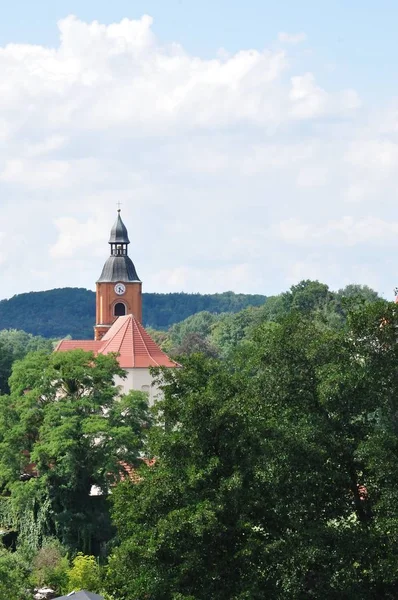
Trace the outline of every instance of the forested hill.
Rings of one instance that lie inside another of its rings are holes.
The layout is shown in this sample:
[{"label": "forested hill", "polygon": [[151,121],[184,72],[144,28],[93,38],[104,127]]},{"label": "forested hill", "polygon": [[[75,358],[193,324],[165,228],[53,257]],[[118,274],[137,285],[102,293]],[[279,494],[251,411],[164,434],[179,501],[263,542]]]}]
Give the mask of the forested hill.
[{"label": "forested hill", "polygon": [[[36,335],[52,338],[60,338],[69,335],[75,339],[92,337],[95,318],[95,292],[82,288],[63,288],[39,292],[33,292],[17,295],[9,299],[0,301],[0,329],[18,329]],[[143,293],[143,325],[159,329],[164,329],[200,311],[208,311],[212,313],[237,312],[248,306],[260,306],[266,300],[266,296],[256,295],[234,294],[232,291],[219,294],[206,295],[198,294],[174,293],[167,294]]]}]

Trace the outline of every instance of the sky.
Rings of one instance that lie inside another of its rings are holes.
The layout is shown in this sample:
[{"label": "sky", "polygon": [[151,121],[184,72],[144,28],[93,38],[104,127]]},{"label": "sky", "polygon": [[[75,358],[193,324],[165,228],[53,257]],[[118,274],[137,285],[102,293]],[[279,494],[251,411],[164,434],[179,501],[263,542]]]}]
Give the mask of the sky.
[{"label": "sky", "polygon": [[19,0],[2,8],[0,32],[0,299],[20,293],[69,286],[93,289],[109,252],[108,238],[119,201],[131,241],[129,251],[146,292],[233,292],[277,294],[304,279],[318,279],[336,290],[350,283],[367,284],[389,299],[398,283],[397,255],[398,247],[398,47],[396,39],[398,3],[387,0],[320,3],[314,0],[189,1],[185,0],[84,0]]}]

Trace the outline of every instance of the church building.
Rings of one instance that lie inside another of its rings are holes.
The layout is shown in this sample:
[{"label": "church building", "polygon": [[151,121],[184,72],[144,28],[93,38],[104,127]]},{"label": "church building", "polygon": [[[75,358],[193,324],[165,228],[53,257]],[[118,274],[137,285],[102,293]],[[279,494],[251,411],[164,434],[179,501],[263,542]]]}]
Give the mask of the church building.
[{"label": "church building", "polygon": [[165,354],[153,340],[142,325],[142,283],[138,276],[134,265],[128,254],[129,239],[127,230],[121,218],[119,209],[116,221],[112,228],[109,241],[110,255],[96,284],[96,321],[93,340],[61,340],[55,351],[66,351],[78,348],[100,354],[117,353],[120,366],[126,371],[127,378],[115,382],[125,393],[132,389],[148,392],[151,405],[155,401],[159,392],[153,384],[149,368],[160,366],[174,368],[180,366]]}]

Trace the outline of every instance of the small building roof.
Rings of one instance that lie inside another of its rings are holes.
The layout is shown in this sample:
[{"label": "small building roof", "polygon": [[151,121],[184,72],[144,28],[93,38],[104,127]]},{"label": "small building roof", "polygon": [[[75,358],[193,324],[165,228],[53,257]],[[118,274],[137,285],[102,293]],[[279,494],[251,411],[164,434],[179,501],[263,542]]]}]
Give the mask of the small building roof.
[{"label": "small building roof", "polygon": [[177,367],[180,365],[169,358],[159,347],[150,336],[145,329],[134,316],[132,314],[119,317],[100,341],[72,340],[62,340],[57,346],[56,351],[65,351],[79,348],[99,354],[117,353],[120,366],[125,369],[132,368],[145,368],[161,366],[166,367]]},{"label": "small building roof", "polygon": [[76,592],[74,591],[66,595],[59,597],[58,597],[53,600],[104,600],[104,597],[85,590],[83,590]]}]

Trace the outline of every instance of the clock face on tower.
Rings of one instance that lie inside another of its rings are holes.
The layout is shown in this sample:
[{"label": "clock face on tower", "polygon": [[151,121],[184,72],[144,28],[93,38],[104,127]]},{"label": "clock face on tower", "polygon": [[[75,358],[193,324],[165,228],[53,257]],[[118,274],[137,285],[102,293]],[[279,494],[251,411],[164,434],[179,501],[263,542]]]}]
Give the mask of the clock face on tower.
[{"label": "clock face on tower", "polygon": [[117,295],[122,295],[125,293],[126,289],[125,285],[122,283],[117,283],[114,288],[114,290]]}]

